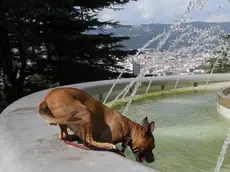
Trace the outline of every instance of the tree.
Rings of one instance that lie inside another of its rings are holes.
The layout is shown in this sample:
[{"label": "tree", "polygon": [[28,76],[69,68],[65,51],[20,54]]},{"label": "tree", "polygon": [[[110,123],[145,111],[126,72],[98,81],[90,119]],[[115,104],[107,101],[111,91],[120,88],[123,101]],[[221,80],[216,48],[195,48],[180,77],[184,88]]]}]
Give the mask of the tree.
[{"label": "tree", "polygon": [[89,81],[114,78],[118,75],[117,70],[124,67],[117,65],[117,63],[135,52],[126,50],[121,41],[129,39],[129,37],[121,37],[115,36],[111,33],[104,32],[106,27],[123,27],[116,21],[99,21],[98,14],[104,7],[116,9],[117,5],[123,5],[133,0],[63,0],[59,1],[43,0],[40,1],[28,0],[23,1],[15,0],[0,1],[0,65],[3,75],[3,92],[6,100],[10,103],[23,96],[29,93],[54,86]]},{"label": "tree", "polygon": [[209,65],[208,68],[209,72],[218,73],[225,73],[230,72],[230,53],[229,55],[230,47],[230,35],[226,35],[222,38],[224,38],[224,44],[218,49],[217,50],[217,56],[209,59],[208,61]]}]

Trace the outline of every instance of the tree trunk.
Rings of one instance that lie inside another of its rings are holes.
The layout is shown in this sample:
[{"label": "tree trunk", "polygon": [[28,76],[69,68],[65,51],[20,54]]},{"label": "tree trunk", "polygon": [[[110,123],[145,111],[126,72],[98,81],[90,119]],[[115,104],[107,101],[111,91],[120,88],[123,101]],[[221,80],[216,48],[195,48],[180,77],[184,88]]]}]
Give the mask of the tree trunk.
[{"label": "tree trunk", "polygon": [[1,43],[1,59],[3,66],[3,96],[5,100],[9,103],[11,103],[15,100],[16,100],[17,95],[16,90],[16,75],[13,69],[12,56],[9,40],[7,37],[7,35],[3,35],[0,39]]}]

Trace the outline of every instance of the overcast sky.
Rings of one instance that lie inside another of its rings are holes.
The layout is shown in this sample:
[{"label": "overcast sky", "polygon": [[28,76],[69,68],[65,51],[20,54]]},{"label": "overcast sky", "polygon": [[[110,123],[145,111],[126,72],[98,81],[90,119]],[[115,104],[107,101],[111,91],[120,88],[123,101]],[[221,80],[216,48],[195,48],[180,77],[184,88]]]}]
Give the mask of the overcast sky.
[{"label": "overcast sky", "polygon": [[[188,5],[189,0],[138,0],[138,2],[131,2],[122,8],[125,8],[120,11],[115,11],[106,9],[102,12],[100,16],[101,20],[105,20],[112,19],[120,21],[123,24],[135,24],[158,23],[174,23],[174,21],[180,19],[181,13],[182,15]],[[230,4],[229,0],[208,0],[204,7],[202,11],[198,10],[189,15],[190,21],[199,21],[220,22],[226,22],[230,21]]]}]

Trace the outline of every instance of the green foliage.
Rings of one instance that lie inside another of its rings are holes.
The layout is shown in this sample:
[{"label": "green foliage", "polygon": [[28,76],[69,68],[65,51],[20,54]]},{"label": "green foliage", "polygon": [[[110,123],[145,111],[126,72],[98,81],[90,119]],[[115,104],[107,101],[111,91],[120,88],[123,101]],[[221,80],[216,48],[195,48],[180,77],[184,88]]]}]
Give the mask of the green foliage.
[{"label": "green foliage", "polygon": [[[125,59],[129,55],[134,54],[134,51],[128,51],[123,48],[122,41],[130,38],[128,37],[119,37],[115,36],[111,33],[102,32],[105,27],[122,27],[117,21],[99,21],[98,15],[101,10],[106,7],[115,9],[119,5],[124,5],[132,0],[63,0],[59,1],[43,0],[38,1],[30,0],[21,1],[17,0],[0,1],[0,60],[0,67],[3,74],[3,86],[5,97],[9,103],[28,93],[59,85],[96,80],[115,78],[118,75],[117,70],[124,67],[117,65],[118,62]],[[102,34],[88,34],[93,30],[100,30]]]},{"label": "green foliage", "polygon": [[208,60],[209,65],[208,68],[209,72],[218,73],[226,73],[230,72],[230,58],[229,54],[230,46],[230,35],[225,35],[224,38],[224,43],[217,51],[217,56],[212,58]]}]

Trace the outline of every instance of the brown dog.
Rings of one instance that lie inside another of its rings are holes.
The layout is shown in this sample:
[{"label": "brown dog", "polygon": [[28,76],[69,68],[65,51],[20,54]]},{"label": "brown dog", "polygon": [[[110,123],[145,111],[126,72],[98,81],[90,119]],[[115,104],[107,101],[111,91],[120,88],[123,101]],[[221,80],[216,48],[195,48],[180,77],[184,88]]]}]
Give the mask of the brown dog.
[{"label": "brown dog", "polygon": [[77,137],[82,140],[84,145],[90,147],[95,147],[110,150],[117,150],[115,144],[119,143],[123,143],[123,153],[127,145],[129,145],[138,162],[142,162],[145,160],[150,163],[155,161],[152,151],[155,147],[155,141],[152,132],[155,126],[155,122],[153,121],[149,124],[147,117],[142,120],[142,125],[139,124],[132,121],[118,112],[106,106],[93,98],[83,91],[73,88],[56,88],[49,91],[43,102],[39,106],[38,110],[41,116],[51,125],[60,125],[60,130],[59,139],[73,140],[73,137],[67,133],[67,127],[74,132]]}]

